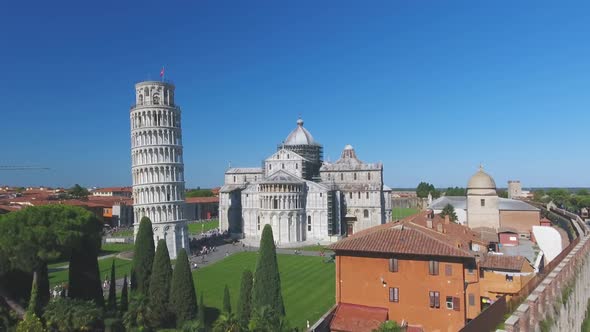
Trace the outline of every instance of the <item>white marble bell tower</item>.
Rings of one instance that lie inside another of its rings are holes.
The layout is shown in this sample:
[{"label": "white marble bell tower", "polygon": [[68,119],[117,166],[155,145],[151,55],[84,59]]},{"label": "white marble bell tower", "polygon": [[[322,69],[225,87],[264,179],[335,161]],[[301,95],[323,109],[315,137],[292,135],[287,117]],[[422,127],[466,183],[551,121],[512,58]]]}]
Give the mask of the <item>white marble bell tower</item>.
[{"label": "white marble bell tower", "polygon": [[175,105],[174,94],[175,86],[171,83],[156,81],[146,81],[135,84],[136,101],[130,112],[131,128],[131,144],[132,166],[134,209],[134,233],[137,234],[139,223],[142,217],[147,216],[152,222],[155,242],[165,238],[171,258],[176,258],[178,252],[184,249],[188,250],[189,246],[187,223],[184,216],[185,210],[185,190],[180,107]]}]

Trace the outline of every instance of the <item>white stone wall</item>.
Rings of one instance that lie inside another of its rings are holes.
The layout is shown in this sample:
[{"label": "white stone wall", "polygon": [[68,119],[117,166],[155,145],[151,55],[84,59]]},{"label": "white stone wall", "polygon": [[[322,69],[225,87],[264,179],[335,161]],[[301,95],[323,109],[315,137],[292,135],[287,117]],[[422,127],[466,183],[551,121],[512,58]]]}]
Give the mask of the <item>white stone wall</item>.
[{"label": "white stone wall", "polygon": [[281,149],[275,153],[265,160],[265,171],[266,177],[270,176],[276,172],[281,170],[293,175],[299,178],[303,178],[303,172],[302,174],[304,158],[300,156],[292,151]]},{"label": "white stone wall", "polygon": [[247,173],[241,172],[239,173],[226,173],[225,176],[224,183],[230,185],[242,185],[248,183],[254,183],[258,182],[263,179],[262,173],[257,172]]}]

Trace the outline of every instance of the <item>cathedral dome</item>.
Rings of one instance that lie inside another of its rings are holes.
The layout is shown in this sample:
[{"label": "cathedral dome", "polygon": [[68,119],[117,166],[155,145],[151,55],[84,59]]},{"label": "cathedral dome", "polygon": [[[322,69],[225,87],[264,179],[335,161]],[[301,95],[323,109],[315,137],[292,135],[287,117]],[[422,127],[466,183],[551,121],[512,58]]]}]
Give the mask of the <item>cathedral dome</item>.
[{"label": "cathedral dome", "polygon": [[496,189],[496,185],[494,179],[488,174],[483,171],[483,167],[480,166],[479,170],[471,177],[467,185],[467,189]]},{"label": "cathedral dome", "polygon": [[302,119],[298,119],[297,123],[297,127],[289,134],[284,143],[284,145],[319,145],[313,138],[310,132],[306,130],[303,126],[304,123]]}]

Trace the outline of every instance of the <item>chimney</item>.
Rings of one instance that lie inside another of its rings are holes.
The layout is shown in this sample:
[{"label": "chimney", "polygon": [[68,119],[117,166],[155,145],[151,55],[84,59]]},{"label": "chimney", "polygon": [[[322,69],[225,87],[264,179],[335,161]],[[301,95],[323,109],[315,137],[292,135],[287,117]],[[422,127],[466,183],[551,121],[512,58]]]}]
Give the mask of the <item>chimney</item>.
[{"label": "chimney", "polygon": [[437,231],[440,233],[444,232],[443,231],[443,225],[440,223],[438,223],[437,226]]},{"label": "chimney", "polygon": [[427,214],[426,223],[427,228],[431,229],[433,228],[433,224],[432,219],[430,212]]},{"label": "chimney", "polygon": [[450,220],[449,215],[445,215],[444,222],[445,224],[449,224],[450,222]]}]

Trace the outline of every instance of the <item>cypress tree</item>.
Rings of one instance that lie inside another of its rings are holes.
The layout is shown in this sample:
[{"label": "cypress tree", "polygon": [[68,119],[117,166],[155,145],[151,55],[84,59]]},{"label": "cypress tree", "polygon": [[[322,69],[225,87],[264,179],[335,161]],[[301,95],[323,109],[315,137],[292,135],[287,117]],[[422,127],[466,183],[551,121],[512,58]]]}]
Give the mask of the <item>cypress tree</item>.
[{"label": "cypress tree", "polygon": [[238,301],[237,312],[237,317],[241,324],[245,326],[247,325],[250,319],[252,308],[252,290],[253,276],[251,270],[244,270],[242,276],[240,292]]},{"label": "cypress tree", "polygon": [[205,327],[206,326],[205,323],[206,322],[205,317],[205,308],[204,304],[203,293],[201,293],[200,299],[198,307],[198,319],[201,327]]},{"label": "cypress tree", "polygon": [[253,286],[252,307],[259,308],[266,306],[272,308],[281,316],[285,315],[284,306],[281,291],[280,277],[278,269],[278,265],[276,255],[276,251],[271,226],[267,223],[263,230],[260,244],[259,253],[257,261]]},{"label": "cypress tree", "polygon": [[159,240],[154,260],[148,291],[149,296],[148,300],[149,304],[150,312],[148,319],[153,327],[166,327],[170,320],[169,300],[172,271],[167,245],[165,240]]},{"label": "cypress tree", "polygon": [[112,263],[110,280],[107,309],[113,312],[117,311],[116,310],[116,304],[117,300],[116,295],[116,288],[115,267],[115,260],[113,259]]},{"label": "cypress tree", "polygon": [[99,272],[98,262],[97,257],[98,253],[98,249],[94,248],[90,242],[83,241],[81,247],[72,251],[69,268],[69,285],[68,294],[70,298],[85,300],[92,300],[100,307],[104,306],[104,299]]},{"label": "cypress tree", "polygon": [[38,294],[39,289],[37,281],[38,277],[38,273],[34,272],[33,278],[30,298],[29,303],[27,309],[27,315],[34,315],[32,314],[39,316],[40,314],[41,309],[40,305],[39,292]]},{"label": "cypress tree", "polygon": [[152,224],[149,218],[143,217],[140,222],[139,228],[135,242],[133,264],[133,272],[132,285],[133,289],[147,296],[154,257],[154,242]]},{"label": "cypress tree", "polygon": [[49,303],[50,297],[50,289],[47,262],[41,262],[38,271],[38,278],[37,282],[38,288],[39,303],[41,307],[45,307]]},{"label": "cypress tree", "polygon": [[195,289],[187,254],[185,250],[181,250],[178,254],[172,276],[172,280],[170,294],[170,307],[176,319],[176,325],[178,328],[182,327],[185,322],[192,320],[196,317],[197,311],[197,303]]},{"label": "cypress tree", "polygon": [[122,290],[121,294],[120,309],[121,313],[125,313],[128,309],[128,305],[129,301],[128,297],[127,274],[126,276],[125,274],[124,278]]},{"label": "cypress tree", "polygon": [[231,314],[231,305],[229,288],[228,287],[226,283],[224,290],[223,307],[225,313],[230,314]]}]

